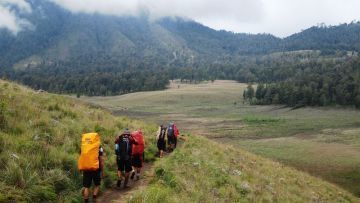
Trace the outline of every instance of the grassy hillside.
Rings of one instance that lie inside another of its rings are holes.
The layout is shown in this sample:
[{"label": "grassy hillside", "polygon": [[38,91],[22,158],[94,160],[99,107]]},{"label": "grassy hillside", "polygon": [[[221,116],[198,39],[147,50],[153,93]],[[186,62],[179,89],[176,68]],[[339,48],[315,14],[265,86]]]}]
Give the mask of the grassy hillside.
[{"label": "grassy hillside", "polygon": [[202,137],[190,136],[181,147],[170,156],[157,163],[155,171],[156,175],[151,185],[144,191],[133,198],[130,202],[245,202],[358,202],[359,200],[343,190],[335,186],[301,172],[241,150],[214,142]]},{"label": "grassy hillside", "polygon": [[293,110],[282,106],[252,106],[243,103],[242,94],[247,85],[228,81],[217,81],[213,83],[203,83],[195,85],[172,83],[167,91],[143,92],[114,97],[104,97],[82,98],[88,101],[104,106],[121,115],[128,115],[133,118],[162,122],[173,120],[178,123],[183,132],[205,135],[222,143],[228,143],[236,147],[240,147],[257,154],[267,157],[308,172],[331,182],[335,183],[360,196],[360,140],[359,134],[360,130],[360,111],[340,108],[305,108]]},{"label": "grassy hillside", "polygon": [[77,169],[77,160],[80,149],[80,141],[83,130],[100,132],[106,156],[106,172],[105,185],[109,185],[115,178],[115,158],[113,154],[113,144],[114,136],[126,127],[133,130],[141,128],[149,137],[156,129],[141,122],[121,117],[114,117],[110,113],[99,108],[87,105],[69,98],[45,93],[39,93],[23,87],[4,81],[0,81],[0,202],[80,202],[79,196],[82,185],[81,176]]}]

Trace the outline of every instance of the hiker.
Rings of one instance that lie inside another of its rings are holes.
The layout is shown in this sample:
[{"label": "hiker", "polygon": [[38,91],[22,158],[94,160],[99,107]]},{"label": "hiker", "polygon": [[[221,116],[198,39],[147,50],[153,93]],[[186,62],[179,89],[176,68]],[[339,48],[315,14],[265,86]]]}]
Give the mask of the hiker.
[{"label": "hiker", "polygon": [[[170,122],[168,127],[167,130],[168,149],[169,152],[171,152],[175,149],[177,142],[177,137],[176,132],[175,130],[177,129],[175,124],[173,123],[175,122]],[[177,132],[178,134],[178,129]]]},{"label": "hiker", "polygon": [[138,144],[136,140],[132,137],[130,132],[127,128],[120,136],[116,138],[115,143],[115,150],[117,157],[117,162],[118,170],[117,174],[118,176],[117,187],[120,187],[122,181],[125,175],[124,188],[128,188],[128,181],[131,170],[132,172],[131,160],[132,150],[132,146],[133,144],[137,145]]},{"label": "hiker", "polygon": [[157,132],[157,136],[156,138],[157,142],[158,154],[161,159],[163,157],[163,153],[166,149],[167,136],[166,135],[167,128],[162,125],[160,125],[158,130]]},{"label": "hiker", "polygon": [[81,153],[80,157],[78,161],[78,166],[79,170],[83,172],[83,188],[82,192],[84,201],[85,203],[89,202],[89,190],[91,185],[93,181],[95,186],[93,192],[93,202],[96,202],[97,195],[98,195],[101,182],[104,176],[104,166],[103,153],[104,153],[103,149],[100,145],[100,135],[97,133],[87,133],[82,135],[81,149]]},{"label": "hiker", "polygon": [[132,137],[139,143],[137,145],[133,144],[132,149],[132,159],[131,157],[133,170],[130,178],[133,180],[136,173],[136,180],[138,180],[140,179],[140,175],[141,169],[143,165],[144,157],[144,153],[145,143],[143,135],[141,130],[137,130],[139,131],[135,131],[132,133]]}]

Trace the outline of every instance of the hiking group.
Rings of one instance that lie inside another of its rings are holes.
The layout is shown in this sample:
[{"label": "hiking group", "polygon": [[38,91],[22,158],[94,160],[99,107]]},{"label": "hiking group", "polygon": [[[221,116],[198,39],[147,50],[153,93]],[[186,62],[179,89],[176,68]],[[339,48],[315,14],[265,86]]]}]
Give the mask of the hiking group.
[{"label": "hiking group", "polygon": [[[124,188],[128,188],[129,178],[133,180],[139,180],[140,178],[141,168],[143,167],[144,157],[145,142],[143,134],[141,130],[131,132],[126,128],[124,132],[115,138],[115,150],[117,170],[117,178],[116,186],[120,189],[122,182]],[[93,197],[93,202],[95,202],[99,192],[101,181],[104,177],[104,158],[103,160],[104,150],[100,144],[100,135],[97,133],[83,133],[81,141],[81,151],[78,163],[78,169],[83,172],[83,187],[82,194],[85,203],[89,202],[90,187],[94,182]],[[179,132],[175,124],[172,121],[167,128],[162,125],[160,126],[156,136],[157,140],[157,144],[159,151],[159,157],[163,157],[163,152],[165,151],[172,152],[176,147]]]},{"label": "hiking group", "polygon": [[158,155],[161,159],[163,156],[164,151],[171,152],[176,148],[177,143],[177,139],[179,135],[179,131],[176,125],[172,122],[170,122],[168,127],[163,126],[165,125],[160,125],[158,130],[157,133],[157,138],[156,136],[157,141]]}]

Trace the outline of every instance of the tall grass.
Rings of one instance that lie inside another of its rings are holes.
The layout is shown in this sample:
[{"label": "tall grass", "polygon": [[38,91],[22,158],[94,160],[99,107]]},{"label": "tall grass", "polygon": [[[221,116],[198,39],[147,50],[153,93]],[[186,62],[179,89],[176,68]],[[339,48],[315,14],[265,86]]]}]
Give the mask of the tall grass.
[{"label": "tall grass", "polygon": [[[113,148],[114,137],[126,127],[132,130],[142,129],[149,144],[153,143],[151,136],[156,130],[156,126],[150,126],[140,122],[121,117],[115,117],[105,110],[82,103],[65,97],[43,93],[38,93],[26,88],[4,81],[0,81],[0,202],[81,202],[80,191],[82,184],[81,175],[77,169],[77,160],[79,155],[81,134],[85,131],[95,131],[100,133],[106,156],[106,175],[105,184],[110,185],[115,179],[116,169]],[[150,155],[147,160],[154,159]],[[152,146],[148,150],[154,150]]]},{"label": "tall grass", "polygon": [[6,109],[6,105],[4,101],[0,100],[0,130],[5,130],[7,126],[6,117],[5,119]]},{"label": "tall grass", "polygon": [[169,156],[157,163],[154,174],[154,178],[150,186],[133,198],[130,202],[355,202],[360,201],[344,190],[304,173],[277,163],[235,148],[213,142],[201,137],[190,136],[182,146]]}]

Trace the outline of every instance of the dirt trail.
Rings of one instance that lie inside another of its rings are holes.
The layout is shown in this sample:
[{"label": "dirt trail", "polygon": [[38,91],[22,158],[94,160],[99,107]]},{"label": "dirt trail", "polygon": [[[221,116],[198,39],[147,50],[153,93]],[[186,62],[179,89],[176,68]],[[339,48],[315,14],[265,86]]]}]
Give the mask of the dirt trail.
[{"label": "dirt trail", "polygon": [[98,203],[121,203],[126,202],[132,197],[134,193],[143,189],[148,185],[150,181],[153,177],[154,172],[153,174],[154,167],[153,163],[144,163],[140,180],[136,181],[136,177],[135,176],[134,180],[129,179],[129,188],[125,189],[123,187],[123,182],[120,188],[117,188],[115,184],[110,188],[103,192],[98,199]]}]

